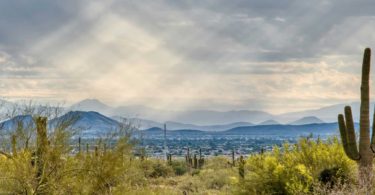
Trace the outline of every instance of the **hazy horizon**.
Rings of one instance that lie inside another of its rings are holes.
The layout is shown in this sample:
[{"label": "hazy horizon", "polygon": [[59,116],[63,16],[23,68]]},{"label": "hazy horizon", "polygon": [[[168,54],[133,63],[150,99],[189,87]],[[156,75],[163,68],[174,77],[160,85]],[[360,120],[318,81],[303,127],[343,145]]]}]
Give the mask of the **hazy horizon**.
[{"label": "hazy horizon", "polygon": [[[201,107],[191,107],[187,109],[155,107],[147,105],[137,104],[112,104],[112,102],[106,102],[96,98],[89,98],[81,99],[75,102],[57,101],[40,101],[37,99],[8,99],[0,98],[1,101],[5,101],[16,104],[20,107],[30,105],[38,106],[39,105],[56,106],[64,108],[74,108],[80,111],[80,103],[85,102],[85,106],[91,105],[95,107],[99,104],[103,104],[113,109],[124,107],[131,107],[135,108],[139,107],[139,108],[143,107],[155,110],[175,112],[203,111],[226,112],[230,112],[235,111],[233,112],[244,111],[258,111],[267,113],[275,116],[280,115],[286,114],[297,113],[307,111],[318,110],[328,108],[333,106],[342,105],[354,105],[359,106],[359,101],[339,103],[335,104],[328,105],[320,107],[316,107],[311,109],[305,109],[288,111],[279,113],[270,111],[269,110],[240,108],[238,109],[234,108],[224,109],[213,109]],[[374,109],[370,108],[370,112]],[[354,110],[355,113],[358,110]],[[96,111],[95,109],[91,111]],[[317,116],[311,115],[315,117]],[[95,105],[91,104],[94,103]]]},{"label": "hazy horizon", "polygon": [[[349,1],[285,1],[281,2],[236,0],[232,1],[177,1],[173,0],[157,1],[78,1],[68,0],[63,2],[42,0],[16,1],[0,1],[0,95],[8,100],[31,99],[44,102],[65,102],[69,104],[88,98],[95,98],[111,105],[142,105],[156,108],[184,110],[198,109],[221,110],[263,110],[274,114],[311,109],[316,109],[330,105],[359,101],[360,74],[364,47],[374,47],[375,38],[372,34],[375,29],[375,5],[368,1],[353,2]],[[372,89],[372,98],[375,94]]]}]

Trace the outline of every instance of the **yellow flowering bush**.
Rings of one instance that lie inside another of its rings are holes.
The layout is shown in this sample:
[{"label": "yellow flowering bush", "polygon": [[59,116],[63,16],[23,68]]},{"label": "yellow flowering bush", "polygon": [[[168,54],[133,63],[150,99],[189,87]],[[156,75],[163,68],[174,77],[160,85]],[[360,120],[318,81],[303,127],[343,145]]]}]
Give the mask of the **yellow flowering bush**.
[{"label": "yellow flowering bush", "polygon": [[275,147],[273,151],[262,154],[250,156],[246,161],[245,171],[246,175],[244,180],[238,184],[237,194],[299,194],[312,192],[314,187],[314,183],[318,182],[319,175],[323,170],[335,167],[339,169],[342,176],[344,176],[350,181],[356,166],[354,162],[347,158],[338,140],[334,138],[323,141],[319,140],[315,141],[307,138],[302,138],[296,145],[285,144],[281,147]]}]

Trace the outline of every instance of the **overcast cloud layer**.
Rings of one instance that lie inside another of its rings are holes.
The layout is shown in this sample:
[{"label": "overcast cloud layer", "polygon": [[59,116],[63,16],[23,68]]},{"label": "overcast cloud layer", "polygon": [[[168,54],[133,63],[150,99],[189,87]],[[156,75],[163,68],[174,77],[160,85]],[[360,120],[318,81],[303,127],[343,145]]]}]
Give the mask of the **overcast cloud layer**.
[{"label": "overcast cloud layer", "polygon": [[355,101],[359,98],[359,82],[363,48],[375,46],[375,2],[359,0],[360,1],[338,0],[332,1],[208,0],[141,0],[127,0],[123,1],[109,0],[67,0],[61,1],[39,0],[18,1],[5,0],[0,2],[0,95],[9,99],[31,98],[47,101],[61,101],[74,102],[86,98],[97,98],[111,105],[122,105],[137,104],[170,109],[205,109],[224,110],[235,109],[264,110],[275,113],[314,108],[332,104]]}]

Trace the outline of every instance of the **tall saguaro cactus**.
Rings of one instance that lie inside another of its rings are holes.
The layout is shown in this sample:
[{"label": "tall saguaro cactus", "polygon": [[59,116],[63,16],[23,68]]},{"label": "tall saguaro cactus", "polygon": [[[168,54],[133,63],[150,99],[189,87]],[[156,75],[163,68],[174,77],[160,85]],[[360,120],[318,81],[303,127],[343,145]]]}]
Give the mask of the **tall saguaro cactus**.
[{"label": "tall saguaro cactus", "polygon": [[372,178],[372,168],[373,154],[375,147],[375,134],[375,125],[373,125],[373,132],[371,141],[370,145],[370,132],[369,107],[370,103],[369,102],[370,99],[369,88],[370,62],[371,58],[371,52],[370,48],[366,48],[364,52],[363,62],[362,69],[361,92],[360,119],[359,142],[357,146],[353,119],[352,115],[351,106],[346,106],[344,110],[345,117],[341,114],[338,115],[338,122],[342,141],[345,153],[349,158],[358,162],[359,168],[359,174],[361,178],[360,180]]},{"label": "tall saguaro cactus", "polygon": [[37,149],[36,153],[37,157],[37,178],[40,182],[42,179],[43,171],[45,160],[45,156],[47,152],[48,145],[47,130],[47,118],[45,117],[38,117],[36,118],[37,134]]}]

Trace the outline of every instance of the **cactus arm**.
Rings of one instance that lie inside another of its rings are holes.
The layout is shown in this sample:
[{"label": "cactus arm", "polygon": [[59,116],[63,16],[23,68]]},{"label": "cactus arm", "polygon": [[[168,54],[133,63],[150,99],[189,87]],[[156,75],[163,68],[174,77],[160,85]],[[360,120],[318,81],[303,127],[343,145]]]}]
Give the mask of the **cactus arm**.
[{"label": "cactus arm", "polygon": [[351,158],[351,153],[349,149],[347,138],[348,137],[347,135],[347,131],[345,123],[344,116],[341,114],[339,114],[338,117],[338,122],[341,138],[344,150],[348,157]]},{"label": "cactus arm", "polygon": [[351,108],[350,106],[346,106],[345,109],[345,116],[346,128],[347,134],[346,132],[347,138],[347,144],[350,154],[351,152],[351,156],[350,158],[354,160],[359,160],[360,158],[359,152],[357,147],[355,131],[354,125]]}]

